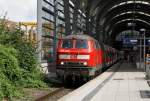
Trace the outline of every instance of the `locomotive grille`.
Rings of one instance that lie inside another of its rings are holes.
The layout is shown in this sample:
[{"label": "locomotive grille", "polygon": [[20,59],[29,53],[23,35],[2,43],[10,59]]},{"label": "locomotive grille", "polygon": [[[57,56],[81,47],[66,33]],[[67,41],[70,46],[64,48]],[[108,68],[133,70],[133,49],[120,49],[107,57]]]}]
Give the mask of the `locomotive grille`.
[{"label": "locomotive grille", "polygon": [[84,66],[82,62],[66,62],[65,65],[68,66]]},{"label": "locomotive grille", "polygon": [[82,65],[82,63],[76,62],[69,62],[66,64],[71,65]]}]

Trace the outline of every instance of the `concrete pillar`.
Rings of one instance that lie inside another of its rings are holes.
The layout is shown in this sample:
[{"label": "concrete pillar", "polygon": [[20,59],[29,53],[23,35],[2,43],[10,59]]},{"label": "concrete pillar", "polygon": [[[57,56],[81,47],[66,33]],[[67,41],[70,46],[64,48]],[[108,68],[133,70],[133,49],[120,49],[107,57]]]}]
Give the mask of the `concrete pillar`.
[{"label": "concrete pillar", "polygon": [[38,40],[38,62],[41,63],[42,55],[42,0],[37,0],[37,26]]},{"label": "concrete pillar", "polygon": [[64,2],[64,9],[65,23],[65,34],[67,35],[71,34],[71,30],[70,17],[69,4],[69,0],[63,0]]}]

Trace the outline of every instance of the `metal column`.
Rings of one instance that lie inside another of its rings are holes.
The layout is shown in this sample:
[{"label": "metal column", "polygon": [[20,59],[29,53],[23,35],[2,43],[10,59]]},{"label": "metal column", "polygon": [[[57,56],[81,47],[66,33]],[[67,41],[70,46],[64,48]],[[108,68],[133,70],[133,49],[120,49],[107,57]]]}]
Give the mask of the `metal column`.
[{"label": "metal column", "polygon": [[89,12],[90,14],[90,10],[89,6],[87,6],[86,13],[86,33],[89,34],[90,34],[90,22],[89,21],[90,17]]},{"label": "metal column", "polygon": [[142,66],[141,68],[142,65],[142,39],[140,38],[139,37],[140,41],[140,61],[139,66],[141,70]]},{"label": "metal column", "polygon": [[143,34],[144,34],[144,51],[143,49],[144,53],[144,67],[146,75],[147,78],[148,72],[147,74],[146,62],[146,43],[145,34],[145,30]]},{"label": "metal column", "polygon": [[146,36],[145,38],[146,29],[142,28],[144,29],[139,30],[143,32],[144,45],[143,51],[144,61],[144,70],[146,74],[145,74],[147,79],[148,75],[148,69],[147,68],[149,67],[146,67]]},{"label": "metal column", "polygon": [[73,21],[73,30],[76,34],[78,32],[77,21],[78,23],[77,19],[78,21],[78,16],[79,12],[78,12],[80,4],[80,1],[78,0],[73,0],[75,6],[74,7]]},{"label": "metal column", "polygon": [[65,31],[66,35],[72,34],[71,33],[71,28],[70,19],[70,15],[69,4],[69,0],[63,0],[64,2],[64,9],[65,23]]},{"label": "metal column", "polygon": [[98,38],[100,39],[97,39],[103,42],[104,40],[103,30],[103,26],[98,24],[97,22],[97,24],[96,33]]},{"label": "metal column", "polygon": [[58,5],[58,1],[56,0],[54,0],[54,9],[55,13],[54,14],[55,25],[54,29],[55,27],[54,33],[53,46],[53,65],[52,65],[55,72],[56,72],[56,59],[57,55],[56,51],[57,45],[57,39],[58,27],[57,29],[58,25],[58,8],[57,10]]},{"label": "metal column", "polygon": [[144,33],[144,51],[143,49],[144,53],[144,68],[146,72],[146,62],[145,59],[146,61],[145,55],[146,57],[146,47],[145,43],[146,45],[145,41],[146,43],[145,38],[145,30]]}]

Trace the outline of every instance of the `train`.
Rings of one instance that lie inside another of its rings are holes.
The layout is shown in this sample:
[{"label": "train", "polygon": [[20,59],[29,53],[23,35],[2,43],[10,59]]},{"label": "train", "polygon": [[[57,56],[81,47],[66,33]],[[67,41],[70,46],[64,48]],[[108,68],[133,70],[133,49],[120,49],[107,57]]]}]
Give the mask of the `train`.
[{"label": "train", "polygon": [[120,59],[119,56],[119,51],[101,42],[98,42],[97,40],[90,36],[83,34],[78,34],[76,35],[69,35],[62,38],[58,40],[57,51],[56,71],[58,77],[62,80],[64,81],[68,76],[75,77],[81,77],[85,79],[86,80],[90,80],[94,78],[94,77],[98,75],[105,69],[109,67],[115,63]]}]

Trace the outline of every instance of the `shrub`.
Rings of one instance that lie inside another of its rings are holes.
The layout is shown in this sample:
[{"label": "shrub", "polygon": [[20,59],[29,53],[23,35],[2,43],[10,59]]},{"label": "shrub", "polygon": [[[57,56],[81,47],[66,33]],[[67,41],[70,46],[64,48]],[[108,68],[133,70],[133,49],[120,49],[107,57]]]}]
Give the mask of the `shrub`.
[{"label": "shrub", "polygon": [[1,74],[0,79],[0,98],[4,98],[2,97],[6,96],[10,98],[13,96],[18,96],[20,94],[18,88],[15,87],[17,82],[21,79],[21,69],[19,67],[18,60],[16,58],[16,50],[13,48],[8,47],[10,48],[8,48],[4,46],[0,45],[0,76]]},{"label": "shrub", "polygon": [[13,96],[18,97],[23,95],[23,93],[21,89],[23,87],[35,87],[33,88],[45,87],[47,86],[45,82],[44,84],[44,76],[41,71],[37,68],[37,61],[36,56],[35,54],[36,50],[32,45],[30,42],[27,42],[22,39],[22,31],[19,29],[17,29],[13,31],[9,31],[4,23],[0,23],[0,76],[0,101],[2,97],[8,97],[11,99]]},{"label": "shrub", "polygon": [[24,84],[21,84],[25,86],[23,87],[46,87],[46,85],[47,84],[43,83],[42,79],[43,81],[44,76],[41,72],[37,67],[38,67],[36,56],[35,54],[36,50],[32,45],[32,44],[28,42],[23,41],[21,42],[17,44],[16,43],[15,49],[19,50],[18,51],[18,58],[17,56],[19,63],[19,65],[22,70],[23,74],[22,72],[22,83]]}]

